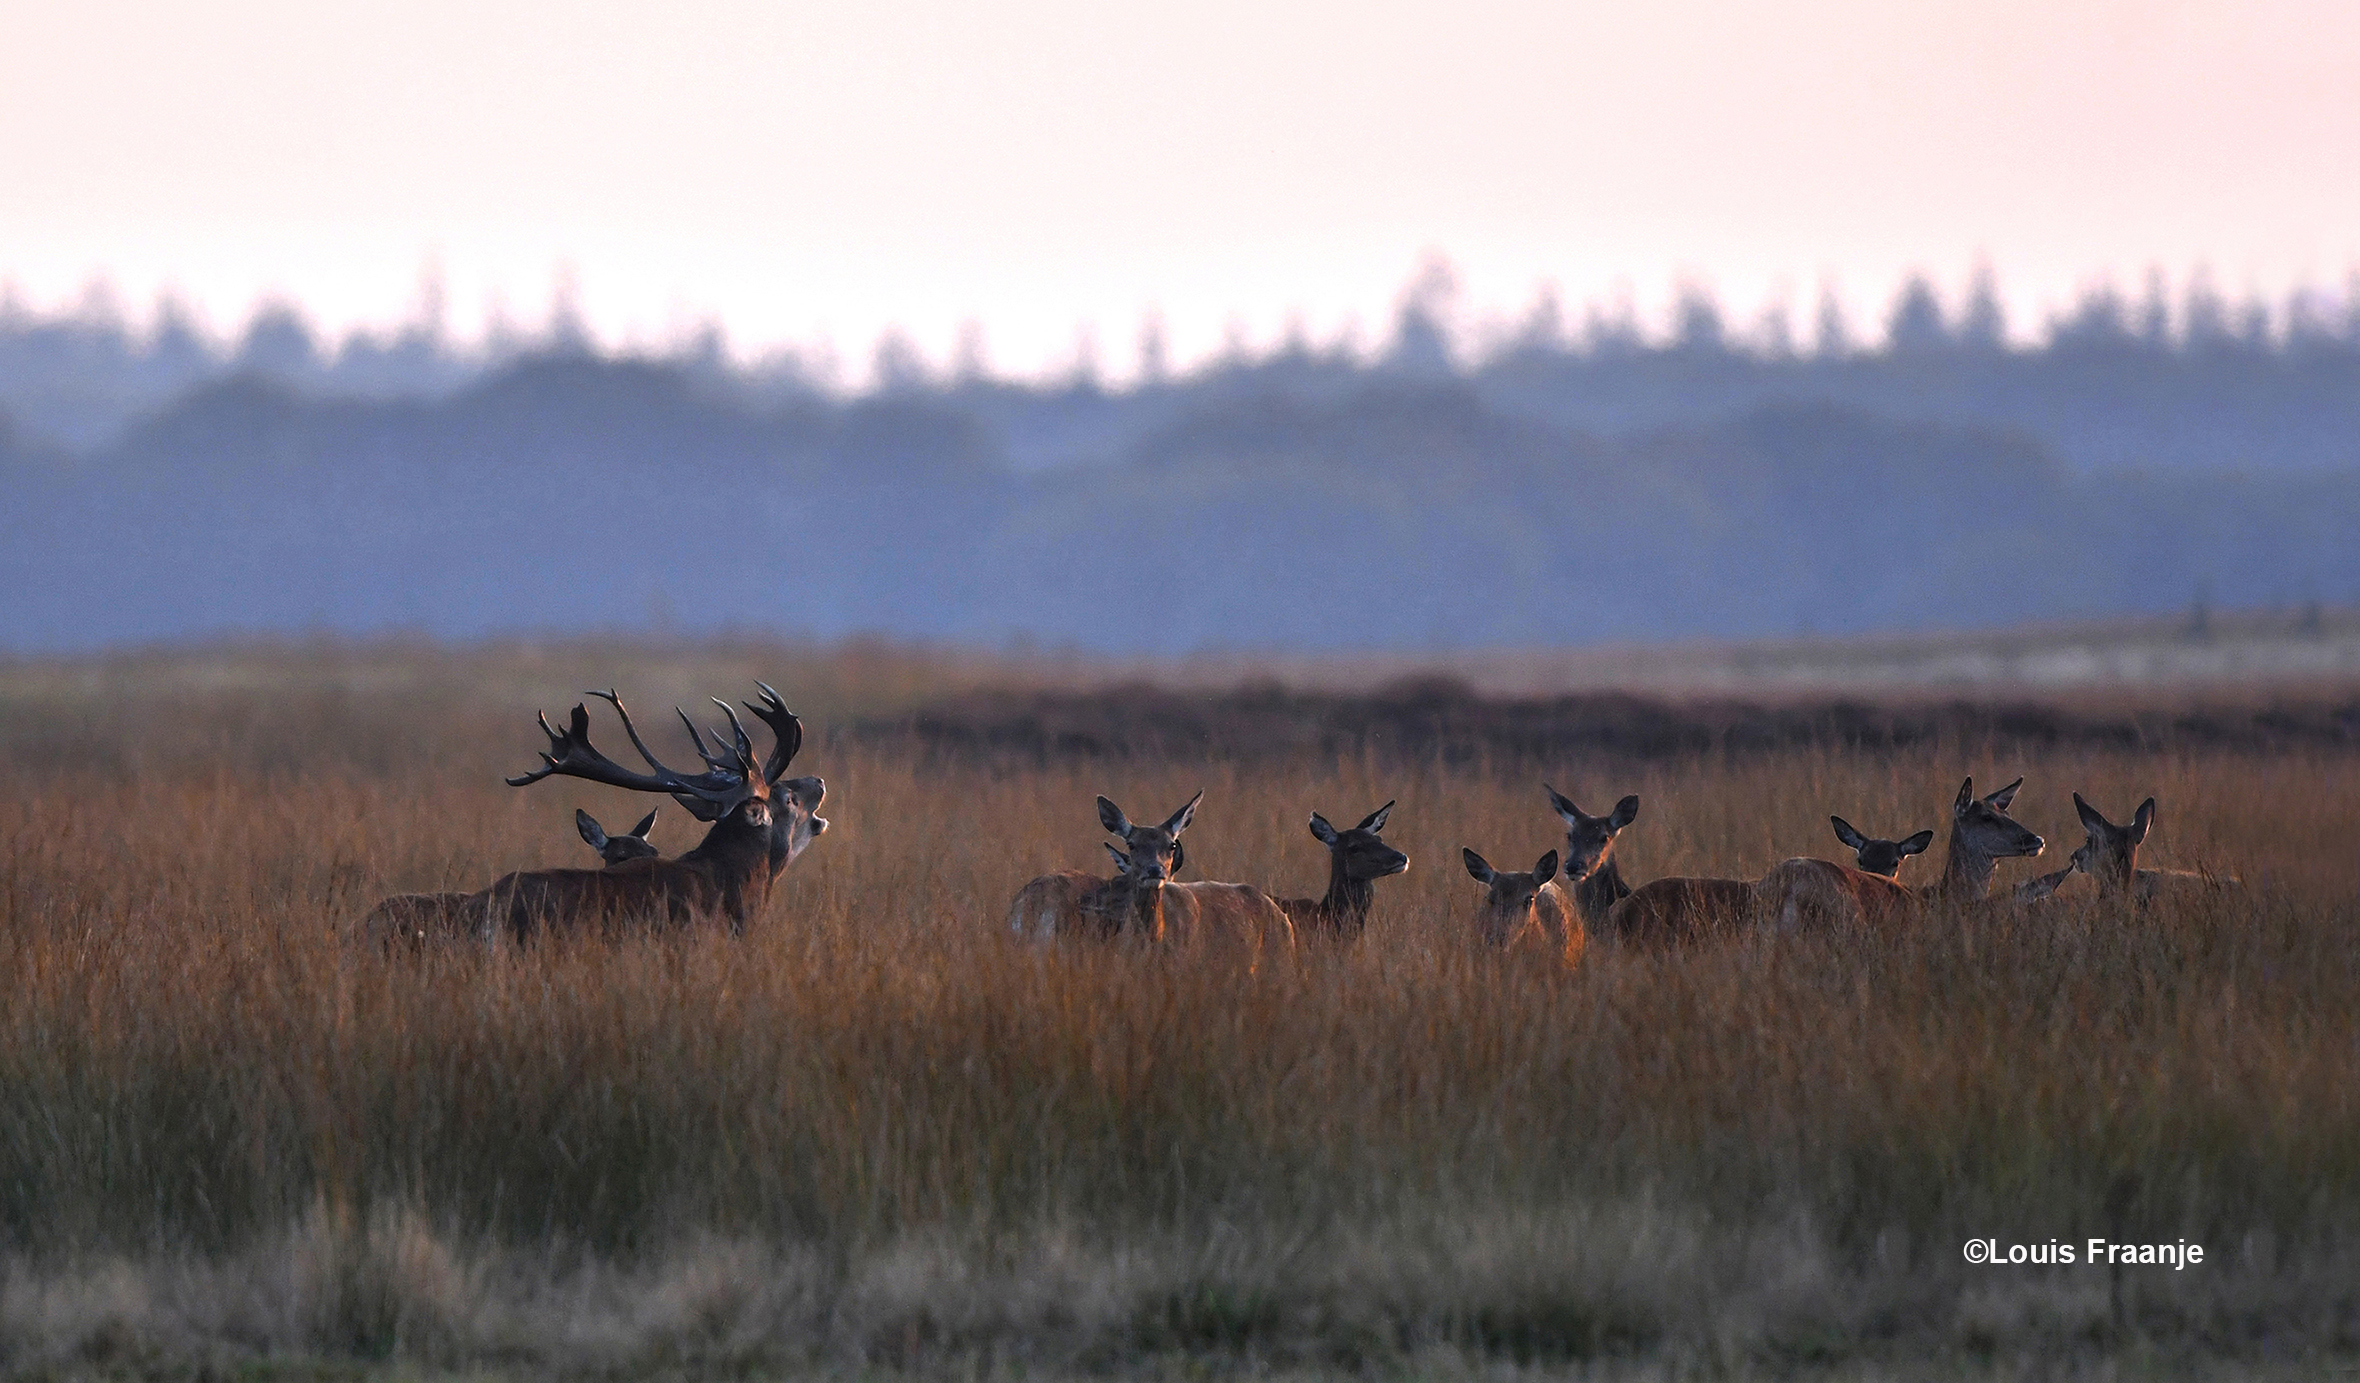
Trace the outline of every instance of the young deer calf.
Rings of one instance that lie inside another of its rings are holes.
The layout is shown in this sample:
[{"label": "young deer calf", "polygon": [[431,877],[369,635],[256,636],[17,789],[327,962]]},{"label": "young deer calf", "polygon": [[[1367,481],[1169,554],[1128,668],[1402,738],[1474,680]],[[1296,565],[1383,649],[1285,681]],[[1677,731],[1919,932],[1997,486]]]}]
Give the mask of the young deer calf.
[{"label": "young deer calf", "polygon": [[1924,852],[1932,842],[1933,830],[1923,830],[1898,841],[1865,837],[1841,816],[1831,816],[1829,820],[1839,841],[1855,852],[1858,869],[1864,873],[1896,880],[1899,867],[1906,858]]},{"label": "young deer calf", "polygon": [[2216,894],[2225,889],[2241,887],[2239,879],[2178,870],[2153,870],[2137,868],[2137,852],[2148,834],[2155,816],[2156,802],[2152,796],[2141,803],[2128,826],[2116,826],[2075,792],[2074,807],[2087,836],[2084,844],[2072,854],[2071,869],[2091,875],[2102,897],[2121,899],[2126,897],[2143,906],[2161,898],[2182,899]]},{"label": "young deer calf", "polygon": [[1395,802],[1389,801],[1348,830],[1338,831],[1320,813],[1312,813],[1309,824],[1311,834],[1329,849],[1331,867],[1329,884],[1324,897],[1277,900],[1299,934],[1307,931],[1349,941],[1360,936],[1374,899],[1373,880],[1400,874],[1409,868],[1409,857],[1378,838]]},{"label": "young deer calf", "polygon": [[1559,864],[1556,850],[1543,855],[1529,874],[1497,870],[1472,848],[1462,848],[1462,858],[1469,875],[1489,890],[1477,919],[1477,937],[1487,945],[1505,948],[1535,939],[1570,965],[1577,964],[1585,948],[1586,932],[1572,905],[1555,881]]}]

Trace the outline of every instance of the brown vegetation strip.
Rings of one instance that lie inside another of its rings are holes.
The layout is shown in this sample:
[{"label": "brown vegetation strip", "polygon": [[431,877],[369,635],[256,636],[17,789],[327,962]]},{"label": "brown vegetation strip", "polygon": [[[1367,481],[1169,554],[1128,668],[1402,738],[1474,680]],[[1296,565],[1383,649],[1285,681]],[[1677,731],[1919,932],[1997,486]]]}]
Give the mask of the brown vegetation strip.
[{"label": "brown vegetation strip", "polygon": [[1774,702],[1588,694],[1541,698],[1490,697],[1450,678],[1425,677],[1394,683],[1366,696],[1300,691],[1269,683],[1222,691],[1188,691],[1141,684],[1086,691],[972,691],[939,700],[905,716],[858,721],[851,733],[869,744],[909,739],[926,752],[1042,764],[1064,759],[1249,759],[1281,754],[1317,759],[1377,752],[1395,761],[1545,761],[1597,756],[1636,761],[1819,748],[1877,751],[1949,745],[2019,753],[2096,749],[2147,752],[2218,749],[2268,753],[2360,747],[2360,698],[2272,698],[2258,704],[2011,700],[1806,700]]}]

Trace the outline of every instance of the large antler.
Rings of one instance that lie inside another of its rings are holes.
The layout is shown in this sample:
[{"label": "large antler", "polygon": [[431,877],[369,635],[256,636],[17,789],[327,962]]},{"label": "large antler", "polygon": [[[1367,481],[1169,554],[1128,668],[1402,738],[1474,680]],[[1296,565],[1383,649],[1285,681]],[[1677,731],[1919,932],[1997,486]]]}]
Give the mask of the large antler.
[{"label": "large antler", "polygon": [[[541,754],[543,767],[505,780],[512,786],[523,787],[550,776],[570,776],[636,791],[670,794],[701,820],[717,820],[756,791],[750,746],[738,753],[742,770],[700,752],[710,767],[706,773],[689,776],[667,767],[654,757],[638,734],[615,691],[586,693],[613,704],[633,745],[654,772],[644,774],[615,763],[589,742],[586,706],[577,702],[564,733],[551,728],[544,714],[536,717],[552,747]],[[741,746],[745,740],[742,726],[737,730]]]},{"label": "large antler", "polygon": [[774,745],[763,766],[764,779],[774,784],[780,780],[799,751],[803,736],[800,719],[789,710],[776,690],[766,683],[756,681],[761,693],[761,704],[745,703],[747,710],[766,723],[774,734]]}]

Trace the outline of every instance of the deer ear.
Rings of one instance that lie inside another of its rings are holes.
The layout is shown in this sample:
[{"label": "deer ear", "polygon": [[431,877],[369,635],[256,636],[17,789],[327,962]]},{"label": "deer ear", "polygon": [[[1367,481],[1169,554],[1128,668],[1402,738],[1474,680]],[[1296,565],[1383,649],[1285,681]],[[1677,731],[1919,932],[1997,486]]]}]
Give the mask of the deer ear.
[{"label": "deer ear", "polygon": [[1543,855],[1536,863],[1533,873],[1536,884],[1547,884],[1557,876],[1559,862],[1557,852],[1552,849]]},{"label": "deer ear", "polygon": [[2155,812],[2156,803],[2154,798],[2150,797],[2143,802],[2138,809],[2130,826],[2132,844],[2136,845],[2143,842],[2152,824]]},{"label": "deer ear", "polygon": [[1555,811],[1568,826],[1578,825],[1584,815],[1573,801],[1544,782],[1542,786],[1547,794]]},{"label": "deer ear", "polygon": [[2076,792],[2071,796],[2079,820],[2085,831],[2094,836],[2103,835],[2112,825]]},{"label": "deer ear", "polygon": [[1099,817],[1105,830],[1110,833],[1128,839],[1132,826],[1120,808],[1104,796],[1097,796],[1096,803]]},{"label": "deer ear", "polygon": [[1640,798],[1636,795],[1627,795],[1619,801],[1608,821],[1609,831],[1618,831],[1630,825],[1638,816],[1640,808]]},{"label": "deer ear", "polygon": [[2024,780],[2020,777],[1983,799],[1996,810],[2004,812],[2009,809]]},{"label": "deer ear", "polygon": [[1463,861],[1468,873],[1477,881],[1488,885],[1493,881],[1496,872],[1481,855],[1470,848],[1462,848]]},{"label": "deer ear", "polygon": [[1322,843],[1332,847],[1337,841],[1338,833],[1322,814],[1314,812],[1310,817],[1309,828],[1312,835]]},{"label": "deer ear", "polygon": [[1110,843],[1103,846],[1112,858],[1119,872],[1128,873],[1130,866],[1130,858]]},{"label": "deer ear", "polygon": [[631,834],[644,840],[657,820],[659,809],[651,809],[634,827]]},{"label": "deer ear", "polygon": [[1373,812],[1359,823],[1358,829],[1365,830],[1374,833],[1382,830],[1396,801],[1389,801]]},{"label": "deer ear", "polygon": [[574,816],[578,832],[585,843],[595,850],[604,850],[607,840],[607,836],[599,822],[584,810],[578,808]]},{"label": "deer ear", "polygon": [[1962,783],[1953,806],[1954,815],[1963,815],[1974,800],[1971,774]]},{"label": "deer ear", "polygon": [[1919,854],[1927,850],[1932,842],[1934,833],[1929,828],[1916,833],[1899,843],[1898,853],[1903,857]]},{"label": "deer ear", "polygon": [[1841,817],[1832,815],[1829,818],[1836,837],[1840,843],[1856,852],[1865,849],[1867,843],[1857,830]]},{"label": "deer ear", "polygon": [[1185,830],[1204,794],[1201,789],[1186,804],[1172,815],[1164,824],[1163,829],[1175,838]]}]

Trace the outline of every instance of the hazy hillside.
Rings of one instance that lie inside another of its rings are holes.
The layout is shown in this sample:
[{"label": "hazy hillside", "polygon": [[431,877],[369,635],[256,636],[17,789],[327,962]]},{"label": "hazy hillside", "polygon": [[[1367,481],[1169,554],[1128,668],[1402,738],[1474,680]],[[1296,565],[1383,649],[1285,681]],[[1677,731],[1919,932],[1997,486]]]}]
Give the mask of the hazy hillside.
[{"label": "hazy hillside", "polygon": [[1103,434],[1093,462],[1042,469],[1017,457],[1007,418],[947,390],[909,389],[845,401],[807,392],[764,397],[687,366],[603,362],[580,355],[528,359],[441,398],[328,399],[250,374],[197,389],[98,448],[75,452],[13,432],[0,446],[8,503],[0,520],[0,646],[25,651],[252,629],[480,633],[498,630],[740,626],[824,635],[859,631],[1154,652],[1237,645],[1403,649],[1986,625],[2033,618],[2360,598],[2360,472],[2155,467],[2135,476],[2082,474],[2024,430],[1890,419],[1842,402],[1764,402],[1728,415],[1596,431],[1503,397],[1496,381],[1367,369],[1240,374],[1142,395],[1147,422]]}]

